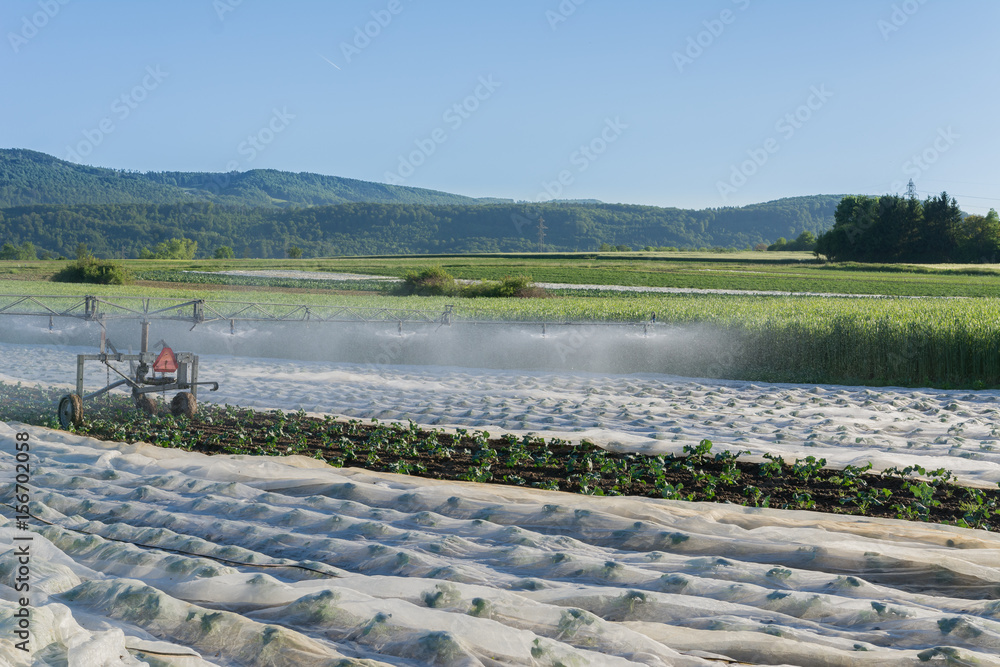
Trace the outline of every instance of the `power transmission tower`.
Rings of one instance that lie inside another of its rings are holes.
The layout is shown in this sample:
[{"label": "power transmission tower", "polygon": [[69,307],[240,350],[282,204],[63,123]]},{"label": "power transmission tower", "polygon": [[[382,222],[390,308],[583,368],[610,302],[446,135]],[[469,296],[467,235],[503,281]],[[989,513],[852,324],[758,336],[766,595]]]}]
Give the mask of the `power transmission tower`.
[{"label": "power transmission tower", "polygon": [[547,228],[544,224],[544,218],[540,216],[538,220],[538,252],[544,252],[545,231]]},{"label": "power transmission tower", "polygon": [[911,199],[917,198],[917,191],[914,182],[911,177],[908,183],[907,187],[906,196]]}]

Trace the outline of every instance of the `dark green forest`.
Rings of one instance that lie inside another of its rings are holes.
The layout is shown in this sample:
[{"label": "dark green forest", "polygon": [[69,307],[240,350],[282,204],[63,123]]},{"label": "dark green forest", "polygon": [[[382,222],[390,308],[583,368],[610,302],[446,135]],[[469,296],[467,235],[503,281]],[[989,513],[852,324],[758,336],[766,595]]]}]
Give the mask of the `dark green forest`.
[{"label": "dark green forest", "polygon": [[11,258],[31,255],[30,243],[41,256],[74,256],[81,242],[99,258],[138,258],[145,250],[177,238],[197,242],[196,257],[211,257],[219,247],[231,248],[236,257],[275,258],[301,250],[303,256],[548,251],[597,251],[603,244],[619,248],[674,247],[683,248],[722,247],[744,248],[784,237],[794,238],[805,232],[819,235],[831,227],[839,196],[796,197],[746,207],[690,210],[581,201],[538,204],[471,198],[440,192],[312,174],[262,170],[225,174],[178,172],[142,173],[81,166],[28,150],[0,150],[0,241]]},{"label": "dark green forest", "polygon": [[955,200],[944,191],[938,196],[921,201],[914,196],[885,195],[881,197],[861,196],[845,196],[836,209],[834,227],[818,238],[815,252],[833,261],[936,263],[946,262],[963,263],[995,263],[1000,261],[1000,218],[992,208],[987,215],[964,215]]},{"label": "dark green forest", "polygon": [[[29,241],[40,252],[71,257],[82,242],[98,257],[138,258],[144,249],[177,237],[197,241],[197,257],[210,257],[218,247],[230,246],[237,257],[283,258],[290,247],[300,247],[306,256],[497,252],[550,251],[595,251],[603,244],[635,248],[671,246],[693,248],[713,246],[742,248],[802,230],[820,232],[829,227],[837,197],[814,198],[804,201],[786,200],[749,207],[697,211],[610,204],[495,204],[439,206],[361,203],[284,209],[218,206],[210,203],[143,205],[24,206],[0,209],[0,242],[19,246]],[[539,246],[539,221],[544,231],[543,243]]]}]

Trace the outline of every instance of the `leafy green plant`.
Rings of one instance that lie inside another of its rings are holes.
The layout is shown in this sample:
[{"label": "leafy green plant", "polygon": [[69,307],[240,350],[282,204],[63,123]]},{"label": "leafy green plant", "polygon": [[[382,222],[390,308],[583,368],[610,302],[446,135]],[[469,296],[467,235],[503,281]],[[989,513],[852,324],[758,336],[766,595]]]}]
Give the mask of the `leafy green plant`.
[{"label": "leafy green plant", "polygon": [[[965,488],[954,484],[952,475],[944,469],[928,471],[917,465],[875,474],[870,464],[837,471],[822,468],[822,459],[797,461],[797,466],[780,466],[777,457],[765,458],[766,475],[760,475],[761,464],[740,461],[740,452],[717,452],[713,457],[708,440],[692,446],[680,457],[606,451],[588,442],[577,444],[534,436],[492,438],[484,432],[425,430],[415,423],[399,424],[308,417],[304,412],[256,411],[230,406],[203,405],[194,421],[167,415],[149,418],[135,410],[128,395],[114,393],[88,404],[86,420],[76,431],[103,439],[150,442],[162,446],[212,453],[278,455],[293,453],[323,459],[336,466],[348,465],[404,474],[497,483],[600,495],[635,495],[678,500],[719,501],[764,507],[781,504],[788,507],[952,523],[961,526],[1000,531],[1000,489]],[[55,427],[55,406],[64,390],[0,384],[0,418]]]},{"label": "leafy green plant", "polygon": [[783,468],[783,460],[779,457],[765,452],[763,455],[767,462],[759,464],[759,475],[766,478],[782,474]]}]

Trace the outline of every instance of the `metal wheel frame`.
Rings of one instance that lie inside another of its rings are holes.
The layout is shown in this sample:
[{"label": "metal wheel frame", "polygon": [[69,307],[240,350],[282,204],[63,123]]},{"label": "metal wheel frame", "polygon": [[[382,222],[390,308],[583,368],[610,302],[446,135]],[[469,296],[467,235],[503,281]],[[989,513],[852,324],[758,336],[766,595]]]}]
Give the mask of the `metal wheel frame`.
[{"label": "metal wheel frame", "polygon": [[75,394],[69,394],[62,397],[59,403],[58,410],[58,417],[60,425],[63,429],[67,429],[71,426],[80,426],[83,421],[83,402],[79,395]]},{"label": "metal wheel frame", "polygon": [[184,416],[189,419],[193,419],[197,411],[197,401],[193,394],[189,392],[181,392],[174,395],[170,404],[170,410],[173,415],[179,417]]},{"label": "metal wheel frame", "polygon": [[149,396],[145,394],[136,394],[134,397],[136,408],[148,416],[156,416],[158,409],[158,407],[155,401]]}]

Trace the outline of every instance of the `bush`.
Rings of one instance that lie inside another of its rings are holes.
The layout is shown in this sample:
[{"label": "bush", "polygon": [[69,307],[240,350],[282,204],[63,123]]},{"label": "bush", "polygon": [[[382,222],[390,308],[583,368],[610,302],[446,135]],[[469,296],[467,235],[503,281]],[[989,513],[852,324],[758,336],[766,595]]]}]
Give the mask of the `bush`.
[{"label": "bush", "polygon": [[508,298],[532,298],[548,296],[545,290],[532,284],[530,276],[520,275],[518,276],[504,276],[500,282],[486,281],[472,284],[460,289],[460,296],[476,298],[477,297]]},{"label": "bush", "polygon": [[113,285],[125,285],[133,282],[133,276],[131,271],[125,267],[112,262],[96,260],[92,257],[84,257],[69,265],[54,275],[51,280],[56,282],[89,283]]},{"label": "bush", "polygon": [[535,286],[532,282],[531,276],[521,275],[517,276],[505,276],[498,285],[493,286],[493,293],[488,296],[505,297],[529,298],[546,296],[545,290],[539,287]]},{"label": "bush", "polygon": [[545,290],[533,285],[530,276],[504,276],[500,282],[486,281],[463,286],[458,284],[454,277],[439,267],[432,267],[419,272],[409,272],[395,293],[402,295],[437,296],[452,296],[474,298],[481,297],[526,298],[547,296]]},{"label": "bush", "polygon": [[431,267],[419,272],[411,272],[407,273],[397,292],[403,295],[440,296],[457,295],[460,289],[456,283],[454,277],[439,267]]}]

